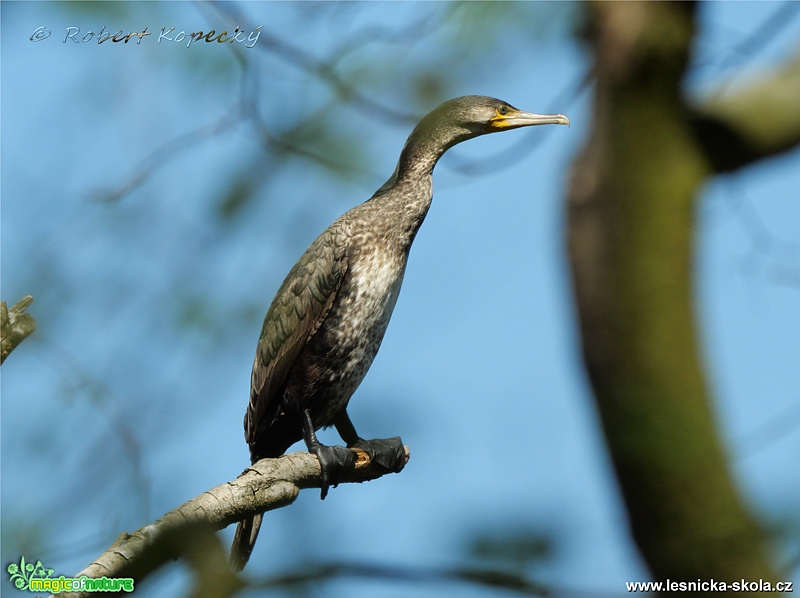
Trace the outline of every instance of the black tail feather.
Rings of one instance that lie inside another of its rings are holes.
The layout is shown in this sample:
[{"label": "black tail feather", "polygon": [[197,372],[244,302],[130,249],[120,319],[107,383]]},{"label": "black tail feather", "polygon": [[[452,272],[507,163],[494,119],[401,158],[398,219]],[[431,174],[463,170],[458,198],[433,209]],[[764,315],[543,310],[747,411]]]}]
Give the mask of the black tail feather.
[{"label": "black tail feather", "polygon": [[263,514],[259,514],[238,523],[231,548],[230,557],[230,565],[234,571],[239,572],[243,570],[250,557],[260,529],[263,517]]}]

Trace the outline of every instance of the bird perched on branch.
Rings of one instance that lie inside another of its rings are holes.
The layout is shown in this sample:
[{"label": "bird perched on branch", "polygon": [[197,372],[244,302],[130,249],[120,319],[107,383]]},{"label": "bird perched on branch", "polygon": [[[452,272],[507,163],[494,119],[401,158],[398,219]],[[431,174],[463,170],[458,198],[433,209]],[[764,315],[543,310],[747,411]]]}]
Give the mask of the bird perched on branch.
[{"label": "bird perched on branch", "polygon": [[[525,113],[500,100],[481,96],[465,96],[446,101],[422,119],[406,142],[393,175],[370,199],[341,216],[314,241],[285,278],[266,314],[252,370],[250,400],[243,423],[252,461],[281,456],[295,441],[304,440],[308,450],[319,458],[322,472],[321,497],[355,466],[355,453],[348,448],[361,448],[388,471],[401,471],[406,458],[400,438],[365,440],[358,435],[346,412],[348,401],[364,377],[378,351],[400,291],[411,245],[432,201],[432,172],[439,158],[452,146],[480,135],[534,125],[570,123],[566,116]],[[239,522],[231,551],[231,567],[240,571],[247,563],[259,531],[262,514]],[[347,447],[322,445],[315,435],[317,429],[334,425]]]}]

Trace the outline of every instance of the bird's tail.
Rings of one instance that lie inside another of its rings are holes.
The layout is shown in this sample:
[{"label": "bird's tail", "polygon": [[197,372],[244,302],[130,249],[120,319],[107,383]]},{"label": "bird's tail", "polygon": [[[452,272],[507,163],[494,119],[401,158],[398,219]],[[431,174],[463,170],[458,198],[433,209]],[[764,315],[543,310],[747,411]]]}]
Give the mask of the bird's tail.
[{"label": "bird's tail", "polygon": [[259,514],[239,522],[237,526],[229,557],[231,566],[234,571],[239,572],[243,570],[249,559],[258,535],[262,522],[263,514]]}]

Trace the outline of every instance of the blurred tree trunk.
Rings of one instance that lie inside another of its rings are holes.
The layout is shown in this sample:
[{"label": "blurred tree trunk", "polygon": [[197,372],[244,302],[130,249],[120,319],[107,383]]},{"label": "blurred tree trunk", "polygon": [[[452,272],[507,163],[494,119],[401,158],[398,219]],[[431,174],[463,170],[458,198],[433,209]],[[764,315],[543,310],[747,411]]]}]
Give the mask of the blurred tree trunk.
[{"label": "blurred tree trunk", "polygon": [[779,141],[758,143],[746,122],[736,122],[737,113],[753,119],[754,111],[718,110],[712,114],[688,107],[680,92],[695,30],[693,3],[616,3],[608,2],[589,5],[589,35],[595,57],[596,81],[593,130],[588,143],[573,165],[568,211],[568,246],[585,363],[636,543],[656,580],[774,580],[760,531],[740,499],[717,431],[700,352],[693,302],[694,205],[706,177],[736,168],[799,143],[800,118],[794,108],[791,134],[784,125],[776,127],[784,135]]}]

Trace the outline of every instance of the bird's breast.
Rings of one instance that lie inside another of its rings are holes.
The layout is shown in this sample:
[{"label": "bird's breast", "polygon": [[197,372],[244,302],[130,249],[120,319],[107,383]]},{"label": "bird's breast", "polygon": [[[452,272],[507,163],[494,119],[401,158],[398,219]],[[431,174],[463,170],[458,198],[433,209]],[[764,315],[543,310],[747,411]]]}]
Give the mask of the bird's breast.
[{"label": "bird's breast", "polygon": [[319,339],[322,343],[315,347],[317,371],[321,374],[319,381],[323,383],[314,394],[321,400],[315,401],[319,410],[314,422],[320,425],[329,425],[340,409],[344,408],[366,374],[380,347],[399,294],[405,269],[405,256],[368,251],[357,254],[350,262],[348,272],[332,309],[320,331]]},{"label": "bird's breast", "polygon": [[378,350],[386,330],[400,291],[405,267],[405,260],[372,252],[362,256],[351,265],[350,272],[339,302],[339,326],[336,332],[338,345],[349,353],[345,372],[369,367]]}]

